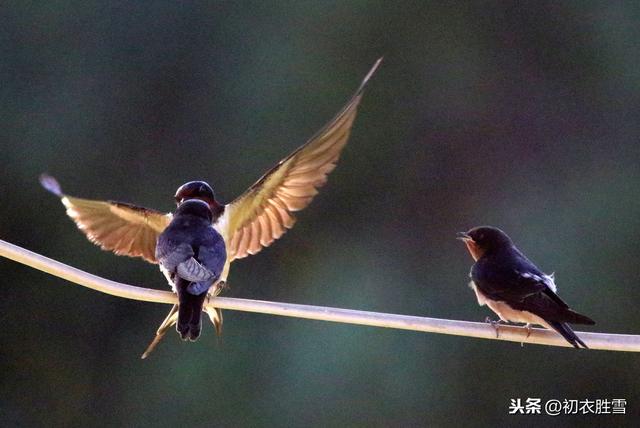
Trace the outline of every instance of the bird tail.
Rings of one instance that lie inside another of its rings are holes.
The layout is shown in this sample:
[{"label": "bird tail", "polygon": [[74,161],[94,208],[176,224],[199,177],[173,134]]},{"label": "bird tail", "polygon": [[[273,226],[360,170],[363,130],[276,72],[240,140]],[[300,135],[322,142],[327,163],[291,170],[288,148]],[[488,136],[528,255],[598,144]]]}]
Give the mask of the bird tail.
[{"label": "bird tail", "polygon": [[194,295],[188,292],[190,282],[178,277],[176,287],[179,299],[179,303],[177,325],[176,329],[183,340],[195,341],[199,337],[201,330],[201,316],[203,304],[206,297],[206,292],[199,295]]},{"label": "bird tail", "polygon": [[594,325],[596,323],[592,319],[584,315],[578,313],[572,310],[568,309],[565,314],[563,321],[570,323],[575,324]]},{"label": "bird tail", "polygon": [[578,349],[583,348],[588,349],[587,345],[579,338],[567,323],[563,322],[549,322],[549,325],[561,335],[574,347]]},{"label": "bird tail", "polygon": [[173,306],[169,313],[165,319],[159,327],[154,338],[145,351],[140,358],[144,359],[151,353],[160,342],[170,327],[174,325],[177,319],[178,305],[173,305]]},{"label": "bird tail", "polygon": [[[218,308],[207,305],[204,309],[214,326],[218,338],[220,338],[222,333],[223,318],[222,311]],[[219,295],[221,291],[228,288],[226,281],[220,281],[213,285],[209,290],[208,297],[215,297]]]},{"label": "bird tail", "polygon": [[214,326],[217,336],[220,337],[222,333],[222,328],[223,320],[222,311],[218,308],[205,307],[204,311],[206,312]]}]

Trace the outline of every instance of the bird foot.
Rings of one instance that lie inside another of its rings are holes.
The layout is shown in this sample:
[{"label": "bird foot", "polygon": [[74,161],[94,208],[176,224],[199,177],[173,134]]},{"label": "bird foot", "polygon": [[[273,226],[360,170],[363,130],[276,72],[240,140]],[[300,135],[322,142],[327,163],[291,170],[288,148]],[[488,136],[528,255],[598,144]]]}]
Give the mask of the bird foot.
[{"label": "bird foot", "polygon": [[206,300],[205,299],[206,305],[209,305],[212,298],[214,298],[219,295],[223,291],[229,290],[230,288],[227,282],[225,281],[221,281],[211,287],[207,293]]},{"label": "bird foot", "polygon": [[214,285],[215,286],[211,288],[208,294],[209,299],[210,298],[215,297],[222,293],[224,291],[228,291],[230,288],[227,282],[225,281],[221,281]]},{"label": "bird foot", "polygon": [[492,320],[491,318],[487,316],[485,319],[485,322],[491,324],[491,325],[494,329],[496,334],[496,338],[499,338],[499,329],[500,325],[504,323],[501,319],[496,320]]},{"label": "bird foot", "polygon": [[[530,323],[528,323],[524,325],[523,328],[525,328],[527,332],[525,339],[528,339],[530,336],[532,328]],[[521,347],[524,347],[524,342],[521,342]]]}]

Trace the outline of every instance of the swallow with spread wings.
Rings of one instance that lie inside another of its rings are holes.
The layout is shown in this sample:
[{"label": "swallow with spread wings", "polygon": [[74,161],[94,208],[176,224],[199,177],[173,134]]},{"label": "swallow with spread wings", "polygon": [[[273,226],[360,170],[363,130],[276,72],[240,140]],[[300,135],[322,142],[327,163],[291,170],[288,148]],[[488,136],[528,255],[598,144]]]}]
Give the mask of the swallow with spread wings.
[{"label": "swallow with spread wings", "polygon": [[[354,95],[336,116],[308,141],[283,159],[267,172],[241,195],[230,203],[224,204],[217,200],[211,187],[205,181],[191,181],[179,187],[175,195],[175,201],[178,207],[187,200],[198,199],[207,203],[211,212],[212,226],[224,241],[226,249],[226,259],[219,275],[208,291],[209,295],[216,296],[225,287],[231,261],[255,254],[283,235],[295,222],[294,213],[305,208],[326,182],[328,174],[333,170],[348,140],[366,84],[380,63],[380,58],[373,66]],[[39,179],[43,187],[60,198],[66,209],[67,214],[90,241],[116,254],[142,258],[151,263],[158,264],[157,249],[159,237],[171,223],[175,215],[123,202],[82,199],[64,194],[56,179],[44,173]],[[158,330],[155,338],[143,356],[147,356],[167,331],[178,319],[178,304],[174,306]],[[209,316],[219,335],[222,325],[222,315],[220,310],[205,305],[204,310]],[[171,287],[176,285],[170,280]]]}]

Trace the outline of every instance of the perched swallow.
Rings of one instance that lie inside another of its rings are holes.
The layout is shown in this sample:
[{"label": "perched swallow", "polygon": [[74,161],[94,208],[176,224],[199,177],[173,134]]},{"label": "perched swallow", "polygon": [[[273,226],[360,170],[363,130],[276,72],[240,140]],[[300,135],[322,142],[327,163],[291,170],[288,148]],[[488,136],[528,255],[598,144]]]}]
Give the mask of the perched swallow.
[{"label": "perched swallow", "polygon": [[575,312],[555,293],[557,289],[552,275],[547,275],[540,270],[521,252],[517,249],[510,238],[501,230],[493,227],[483,226],[474,228],[466,232],[459,233],[458,239],[463,240],[475,262],[471,269],[470,276],[472,280],[470,286],[475,292],[479,305],[486,305],[498,315],[502,321],[511,322],[526,323],[528,328],[531,324],[537,324],[556,331],[576,348],[588,348],[567,323],[592,325],[596,323],[588,317]]},{"label": "perched swallow", "polygon": [[173,216],[171,223],[158,237],[155,254],[162,271],[170,282],[179,299],[177,330],[183,339],[195,340],[200,336],[202,306],[209,288],[219,279],[226,262],[226,248],[223,238],[212,226],[212,213],[207,203],[199,199],[189,199],[180,204]]},{"label": "perched swallow", "polygon": [[[240,196],[228,204],[218,202],[211,187],[205,181],[194,181],[186,183],[177,190],[174,198],[179,208],[188,199],[200,199],[209,205],[212,226],[221,235],[226,247],[226,260],[221,273],[210,289],[209,294],[215,296],[225,287],[231,261],[255,254],[283,235],[295,222],[294,212],[305,208],[326,182],[328,174],[335,168],[340,155],[348,140],[366,84],[383,59],[379,59],[373,66],[354,95],[336,116],[308,141],[283,159]],[[87,200],[69,196],[63,193],[59,184],[53,177],[44,174],[39,178],[43,187],[59,197],[66,208],[67,214],[85,234],[90,241],[117,254],[142,258],[151,263],[159,263],[156,248],[159,237],[172,221],[173,215],[123,202]],[[180,317],[175,305],[158,330],[148,352],[157,344],[164,334]],[[222,315],[220,310],[204,307],[219,334],[222,324]]]}]

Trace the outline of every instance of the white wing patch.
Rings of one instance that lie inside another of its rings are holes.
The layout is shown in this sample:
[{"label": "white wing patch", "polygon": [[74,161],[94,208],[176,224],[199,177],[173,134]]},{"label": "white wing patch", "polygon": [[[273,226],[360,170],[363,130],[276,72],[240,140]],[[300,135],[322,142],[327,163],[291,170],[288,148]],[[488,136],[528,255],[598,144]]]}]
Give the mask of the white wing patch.
[{"label": "white wing patch", "polygon": [[543,283],[548,287],[554,292],[557,292],[557,287],[554,280],[554,272],[550,275],[543,274],[542,276],[537,275],[530,273],[523,273],[517,272],[524,278],[530,278]]},{"label": "white wing patch", "polygon": [[544,275],[544,281],[547,286],[554,292],[557,292],[557,287],[555,283],[555,275],[556,274],[552,273],[549,275]]}]

